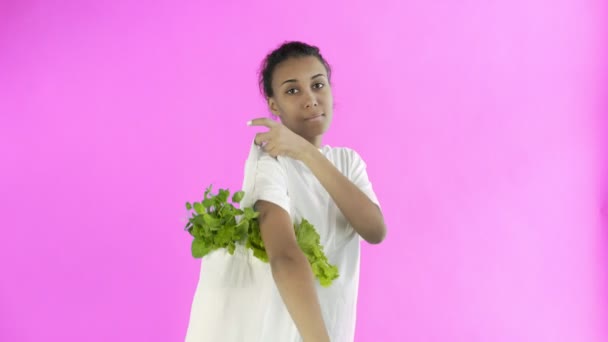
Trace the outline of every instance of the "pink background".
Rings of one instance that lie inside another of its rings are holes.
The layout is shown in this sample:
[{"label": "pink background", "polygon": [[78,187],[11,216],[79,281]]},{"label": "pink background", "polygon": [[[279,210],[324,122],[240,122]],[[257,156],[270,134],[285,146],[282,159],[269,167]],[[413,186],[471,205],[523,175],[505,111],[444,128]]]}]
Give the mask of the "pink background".
[{"label": "pink background", "polygon": [[356,148],[368,163],[368,171],[383,206],[389,231],[385,244],[363,247],[357,341],[545,341],[596,342],[608,340],[607,255],[606,109],[607,5],[599,0],[423,1],[281,1],[147,2],[125,1],[5,1],[0,1],[0,228],[0,341],[183,341],[201,261],[190,257],[190,236],[183,231],[184,202],[198,200],[209,183],[238,190],[242,182],[243,163],[255,129],[245,126],[249,119],[268,115],[256,85],[256,70],[265,53],[287,39],[300,39],[320,46],[334,68],[335,119],[325,143]]}]

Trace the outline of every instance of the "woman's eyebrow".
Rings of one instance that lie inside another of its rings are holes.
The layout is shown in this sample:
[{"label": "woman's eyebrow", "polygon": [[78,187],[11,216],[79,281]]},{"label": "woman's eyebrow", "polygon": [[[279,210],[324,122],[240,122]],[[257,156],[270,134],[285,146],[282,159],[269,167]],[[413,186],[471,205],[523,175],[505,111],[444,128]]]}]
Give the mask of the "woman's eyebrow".
[{"label": "woman's eyebrow", "polygon": [[283,84],[290,83],[297,83],[297,80],[295,79],[289,79],[281,83],[281,87]]},{"label": "woman's eyebrow", "polygon": [[[281,83],[281,86],[286,83],[295,83],[299,82],[295,79],[289,79]],[[325,75],[321,73],[320,73],[311,77],[311,80],[320,77],[324,77]]]}]

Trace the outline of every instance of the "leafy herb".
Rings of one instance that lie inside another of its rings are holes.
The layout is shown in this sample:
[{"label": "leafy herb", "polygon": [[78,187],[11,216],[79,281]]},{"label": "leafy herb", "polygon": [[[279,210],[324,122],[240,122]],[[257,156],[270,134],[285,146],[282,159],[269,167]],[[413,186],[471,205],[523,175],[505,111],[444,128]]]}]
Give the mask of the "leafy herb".
[{"label": "leafy herb", "polygon": [[[253,255],[264,262],[269,262],[260,231],[258,218],[259,214],[251,207],[236,208],[233,203],[240,203],[245,194],[242,190],[237,192],[232,196],[232,204],[227,201],[230,195],[229,189],[221,189],[214,196],[211,185],[205,191],[202,202],[186,203],[187,210],[192,210],[192,215],[185,228],[193,237],[191,248],[193,258],[202,258],[213,251],[224,248],[233,256],[237,244],[241,244],[253,251]],[[329,263],[320,243],[320,237],[312,224],[303,219],[299,225],[294,224],[294,228],[297,242],[300,248],[306,256],[317,279],[322,286],[327,287],[339,276],[337,267]]]}]

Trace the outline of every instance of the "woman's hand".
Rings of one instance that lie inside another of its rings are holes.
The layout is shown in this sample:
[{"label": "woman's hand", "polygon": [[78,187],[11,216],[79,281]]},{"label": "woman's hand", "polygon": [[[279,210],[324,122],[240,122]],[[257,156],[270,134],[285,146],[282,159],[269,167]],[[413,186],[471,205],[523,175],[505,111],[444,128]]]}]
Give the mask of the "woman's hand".
[{"label": "woman's hand", "polygon": [[282,124],[267,118],[258,118],[248,122],[248,126],[264,126],[271,129],[267,132],[256,133],[255,143],[258,145],[263,146],[264,150],[273,157],[282,156],[286,156],[298,160],[302,160],[314,147],[310,142],[298,135]]}]

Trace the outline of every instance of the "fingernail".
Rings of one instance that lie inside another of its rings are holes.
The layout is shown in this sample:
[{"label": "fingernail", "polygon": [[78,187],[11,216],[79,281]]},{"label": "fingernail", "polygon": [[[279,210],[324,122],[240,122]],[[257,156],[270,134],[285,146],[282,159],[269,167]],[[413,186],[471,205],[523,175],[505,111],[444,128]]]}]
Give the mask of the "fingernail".
[{"label": "fingernail", "polygon": [[252,122],[253,121],[248,121],[247,124],[249,126],[251,126]]}]

